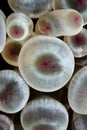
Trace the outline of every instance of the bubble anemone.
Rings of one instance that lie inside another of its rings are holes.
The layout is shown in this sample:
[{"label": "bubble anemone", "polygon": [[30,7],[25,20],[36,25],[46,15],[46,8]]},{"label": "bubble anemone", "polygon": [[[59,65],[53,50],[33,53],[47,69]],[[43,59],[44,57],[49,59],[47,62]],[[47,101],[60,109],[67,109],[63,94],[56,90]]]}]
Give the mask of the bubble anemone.
[{"label": "bubble anemone", "polygon": [[69,36],[74,35],[78,33],[82,30],[83,26],[83,19],[79,12],[75,10],[71,9],[61,9],[59,10],[51,11],[45,14],[39,18],[36,24],[35,31],[36,32],[43,35],[54,36],[52,37],[63,36]]},{"label": "bubble anemone", "polygon": [[24,108],[21,113],[21,123],[24,129],[29,130],[27,129],[34,130],[45,130],[43,129],[48,130],[66,130],[68,125],[69,118],[68,117],[68,113],[64,106],[59,102],[56,100],[49,97],[41,97],[37,99],[35,99],[33,100],[28,103]]},{"label": "bubble anemone", "polygon": [[84,28],[83,28],[80,33],[76,34],[78,35],[70,36],[66,36],[65,35],[64,40],[71,49],[75,57],[79,58],[87,55],[87,37],[86,33],[87,35],[87,30]]},{"label": "bubble anemone", "polygon": [[68,82],[72,75],[74,70],[74,57],[71,51],[67,45],[61,40],[60,39],[46,36],[42,36],[40,35],[32,38],[27,41],[26,41],[21,50],[19,56],[18,60],[19,70],[24,79],[29,85],[30,86],[35,89],[41,91],[45,92],[49,92],[53,91],[58,90],[61,88]]},{"label": "bubble anemone", "polygon": [[78,113],[79,114],[85,114],[83,115],[87,114],[87,102],[86,97],[87,99],[87,92],[86,94],[87,88],[87,66],[86,66],[82,68],[78,71],[76,73],[73,77],[71,81],[70,80],[70,84],[68,90],[68,99],[70,106],[74,112]]},{"label": "bubble anemone", "polygon": [[39,17],[50,10],[52,10],[53,6],[53,0],[42,0],[44,1],[40,0],[39,1],[37,0],[31,0],[33,1],[29,0],[8,0],[8,3],[12,10],[16,12],[22,12],[26,14],[30,17],[34,18],[38,18]]},{"label": "bubble anemone", "polygon": [[23,108],[27,102],[29,98],[29,88],[25,82],[24,81],[19,74],[12,70],[4,70],[0,71],[0,110],[6,113],[14,113],[19,112],[22,108],[23,110]]},{"label": "bubble anemone", "polygon": [[27,38],[32,34],[33,30],[33,21],[28,17],[24,14],[19,12],[20,13],[13,13],[8,16],[6,20],[6,28],[8,36],[12,39],[18,41],[23,40]]}]

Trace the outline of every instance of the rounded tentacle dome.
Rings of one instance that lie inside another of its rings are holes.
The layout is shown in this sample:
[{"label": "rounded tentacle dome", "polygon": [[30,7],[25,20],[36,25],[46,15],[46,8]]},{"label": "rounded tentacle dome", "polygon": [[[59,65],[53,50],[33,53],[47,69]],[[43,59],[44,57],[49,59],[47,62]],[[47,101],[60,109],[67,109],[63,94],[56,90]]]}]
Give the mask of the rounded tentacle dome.
[{"label": "rounded tentacle dome", "polygon": [[69,120],[68,113],[65,107],[58,101],[49,97],[42,96],[42,97],[35,99],[29,102],[24,108],[21,113],[21,123],[24,129],[27,130],[45,130],[43,129],[48,130],[65,130],[67,129]]},{"label": "rounded tentacle dome", "polygon": [[46,36],[42,36],[40,35],[32,38],[27,41],[26,41],[21,50],[19,56],[18,60],[19,70],[24,79],[28,84],[28,85],[37,90],[45,92],[50,92],[58,90],[64,86],[70,79],[73,73],[74,69],[74,57],[69,47],[61,40],[60,39]]}]

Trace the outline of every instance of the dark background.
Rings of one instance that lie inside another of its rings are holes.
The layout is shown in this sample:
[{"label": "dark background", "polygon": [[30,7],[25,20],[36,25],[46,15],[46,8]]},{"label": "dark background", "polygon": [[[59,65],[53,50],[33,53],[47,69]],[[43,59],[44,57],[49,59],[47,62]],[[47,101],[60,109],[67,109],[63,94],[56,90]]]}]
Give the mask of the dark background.
[{"label": "dark background", "polygon": [[7,16],[11,13],[13,12],[10,8],[8,4],[7,0],[0,0],[0,8],[5,14]]},{"label": "dark background", "polygon": [[[12,13],[13,12],[9,6],[7,0],[0,0],[0,8],[4,13],[6,16],[6,17]],[[14,67],[10,65],[5,62],[0,53],[0,70],[12,68],[11,69],[13,68]]]}]

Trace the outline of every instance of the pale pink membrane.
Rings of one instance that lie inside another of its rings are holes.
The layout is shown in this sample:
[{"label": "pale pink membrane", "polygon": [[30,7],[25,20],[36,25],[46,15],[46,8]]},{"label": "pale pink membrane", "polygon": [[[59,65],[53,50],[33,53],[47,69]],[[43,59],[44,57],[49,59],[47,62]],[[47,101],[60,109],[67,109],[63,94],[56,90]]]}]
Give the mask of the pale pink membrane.
[{"label": "pale pink membrane", "polygon": [[75,129],[76,130],[87,130],[87,115],[77,114],[78,113],[73,113],[73,122]]},{"label": "pale pink membrane", "polygon": [[27,41],[26,41],[21,50],[19,56],[18,60],[19,70],[21,74],[25,80],[29,85],[30,86],[36,90],[42,91],[45,92],[49,92],[58,90],[63,87],[68,82],[72,75],[74,70],[74,57],[69,47],[61,40],[57,38],[50,37],[44,36],[39,35],[32,38]]},{"label": "pale pink membrane", "polygon": [[87,66],[86,66],[82,68],[78,71],[76,73],[73,77],[70,83],[68,90],[68,99],[70,106],[73,110],[75,112],[79,114],[83,114],[86,115],[87,113],[87,99],[86,101],[87,97],[87,92],[86,94],[87,88]]},{"label": "pale pink membrane", "polygon": [[22,108],[23,110],[23,108],[27,102],[29,98],[29,87],[27,85],[18,73],[12,70],[3,70],[1,71],[0,72],[0,110],[7,113],[16,113],[20,111]]},{"label": "pale pink membrane", "polygon": [[22,13],[13,13],[11,14],[7,17],[6,22],[7,33],[10,38],[17,41],[23,40],[27,38],[32,34],[33,30],[33,21],[28,17],[26,15]]},{"label": "pale pink membrane", "polygon": [[15,41],[9,38],[7,38],[5,47],[4,48],[1,54],[3,58],[8,64],[18,67],[18,58],[20,51],[22,47],[22,41]]},{"label": "pale pink membrane", "polygon": [[0,130],[14,130],[14,125],[12,120],[5,115],[1,114],[0,115]]},{"label": "pale pink membrane", "polygon": [[45,96],[38,98],[33,100],[27,104],[24,108],[21,113],[21,123],[24,129],[27,130],[66,130],[68,125],[69,120],[68,115],[68,113],[64,106],[65,105],[63,105],[59,102],[56,100],[49,97],[43,97]]},{"label": "pale pink membrane", "polygon": [[70,36],[66,36],[65,35],[64,40],[66,43],[71,49],[75,57],[79,58],[87,55],[87,30],[84,28],[83,28],[80,33],[76,34],[78,35]]},{"label": "pale pink membrane", "polygon": [[44,1],[40,0],[39,1],[37,0],[8,0],[8,3],[12,10],[16,12],[22,12],[26,14],[30,17],[35,18],[37,18],[44,14],[50,10],[52,10],[53,6],[53,0],[42,0]]},{"label": "pale pink membrane", "polygon": [[3,12],[2,11],[1,9],[0,12],[0,53],[1,53],[5,45],[6,39],[6,31],[5,20],[5,16]]},{"label": "pale pink membrane", "polygon": [[24,35],[24,30],[20,27],[18,25],[14,25],[16,26],[11,27],[10,32],[11,36],[17,38],[19,38]]},{"label": "pale pink membrane", "polygon": [[71,12],[68,16],[67,14],[68,18],[67,16],[68,20],[67,22],[71,25],[71,28],[75,28],[80,27],[80,29],[76,34],[80,32],[82,30],[83,26],[83,19],[80,13],[76,11],[77,12]]},{"label": "pale pink membrane", "polygon": [[74,35],[78,33],[82,30],[83,24],[83,19],[79,12],[75,10],[71,9],[59,9],[61,10],[57,10],[49,12],[40,17],[37,22],[36,25],[35,31],[38,32],[39,32],[39,34],[51,36],[57,37],[58,36],[70,36]]}]

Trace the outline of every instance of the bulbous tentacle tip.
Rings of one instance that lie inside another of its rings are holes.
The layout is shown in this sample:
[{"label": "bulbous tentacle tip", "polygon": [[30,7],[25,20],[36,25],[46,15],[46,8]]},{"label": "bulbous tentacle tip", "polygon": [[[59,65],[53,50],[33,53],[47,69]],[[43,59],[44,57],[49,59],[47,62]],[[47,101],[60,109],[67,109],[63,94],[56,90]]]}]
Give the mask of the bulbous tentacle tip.
[{"label": "bulbous tentacle tip", "polygon": [[[28,129],[41,130],[62,130],[67,129],[69,119],[68,117],[68,113],[66,109],[63,104],[62,104],[56,100],[46,96],[46,97],[44,96],[42,97],[38,97],[40,98],[35,99],[28,103],[22,111],[20,117],[21,115],[21,123],[24,129]],[[61,121],[61,125],[60,123]]]},{"label": "bulbous tentacle tip", "polygon": [[14,130],[14,124],[12,120],[10,118],[3,114],[0,114],[0,130],[5,130],[9,129],[10,130]]},{"label": "bulbous tentacle tip", "polygon": [[7,33],[10,38],[14,40],[19,41],[26,39],[32,34],[33,30],[33,21],[26,15],[22,13],[13,13],[9,15],[6,20],[6,27]]},{"label": "bulbous tentacle tip", "polygon": [[68,99],[70,106],[74,112],[77,112],[75,113],[86,115],[87,113],[87,107],[86,103],[87,105],[87,100],[86,99],[87,95],[86,92],[87,88],[86,83],[87,85],[87,79],[86,81],[87,77],[87,66],[82,67],[80,70],[79,69],[73,77],[70,83],[68,91]]},{"label": "bulbous tentacle tip", "polygon": [[[60,39],[46,36],[42,36],[40,35],[32,38],[27,41],[26,42],[23,46],[21,50],[19,55],[18,62],[20,72],[28,84],[33,88],[37,90],[45,92],[49,92],[58,90],[63,87],[66,83],[67,82],[69,77],[69,80],[73,72],[74,68],[74,57],[71,51],[65,43],[61,40]],[[61,51],[62,49],[63,54],[62,56]],[[67,74],[67,76],[63,76]],[[69,66],[66,65],[69,64]],[[67,58],[68,55],[68,60]],[[60,80],[63,79],[62,81]],[[50,86],[50,90],[49,88]]]},{"label": "bulbous tentacle tip", "polygon": [[19,67],[18,66],[18,58],[20,51],[22,47],[22,42],[24,41],[15,41],[9,38],[6,39],[6,44],[1,54],[4,60],[9,64],[13,66]]},{"label": "bulbous tentacle tip", "polygon": [[74,129],[72,130],[76,129],[74,130],[83,130],[81,129],[86,130],[87,128],[87,115],[80,114],[73,112],[72,119],[74,127]]},{"label": "bulbous tentacle tip", "polygon": [[64,37],[64,41],[65,41],[67,45],[68,43],[68,45],[71,49],[74,55],[74,56],[78,58],[83,57],[87,55],[87,41],[86,43],[87,39],[87,34],[86,36],[87,31],[84,27],[77,35],[70,36],[66,36]]},{"label": "bulbous tentacle tip", "polygon": [[[20,75],[16,72],[12,70],[4,70],[0,71],[0,105],[1,103],[0,108],[0,110],[6,113],[16,113],[20,111],[25,105],[27,102],[29,98],[29,88]],[[21,87],[22,85],[22,89]]]},{"label": "bulbous tentacle tip", "polygon": [[5,19],[6,17],[2,10],[0,10],[0,54],[4,48],[6,41],[6,28]]},{"label": "bulbous tentacle tip", "polygon": [[14,0],[16,1],[12,0],[8,0],[8,3],[12,10],[16,12],[22,12],[28,15],[29,17],[34,18],[38,18],[50,10],[52,10],[53,6],[53,0],[42,0],[44,1],[40,0],[39,1],[37,0],[31,0],[33,1],[27,0]]},{"label": "bulbous tentacle tip", "polygon": [[[83,19],[80,13],[77,11],[73,9],[58,9],[60,10],[51,11],[45,14],[39,18],[36,24],[36,28],[35,28],[37,33],[39,33],[43,35],[46,35],[54,37],[63,36],[71,36],[77,34],[82,30],[83,26]],[[67,28],[68,26],[68,30]]]},{"label": "bulbous tentacle tip", "polygon": [[38,26],[39,29],[41,33],[45,35],[49,35],[49,34],[52,30],[50,23],[48,22],[44,19],[43,19],[39,21]]}]

